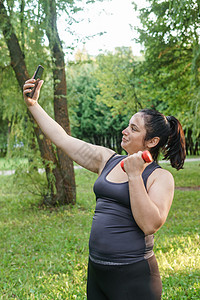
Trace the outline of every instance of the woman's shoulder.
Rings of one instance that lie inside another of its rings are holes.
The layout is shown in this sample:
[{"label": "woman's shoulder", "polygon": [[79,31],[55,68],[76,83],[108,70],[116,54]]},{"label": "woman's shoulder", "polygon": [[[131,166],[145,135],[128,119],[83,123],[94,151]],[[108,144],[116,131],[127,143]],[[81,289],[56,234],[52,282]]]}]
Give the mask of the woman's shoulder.
[{"label": "woman's shoulder", "polygon": [[169,183],[173,183],[174,181],[173,175],[167,170],[163,168],[157,168],[152,174],[152,176],[156,177],[154,178],[160,181],[163,180],[161,181],[165,180]]},{"label": "woman's shoulder", "polygon": [[173,175],[167,170],[162,168],[158,168],[154,170],[149,177],[147,183],[147,188],[149,189],[150,186],[155,183],[160,184],[162,184],[164,186],[170,188],[168,189],[174,188],[174,180]]}]

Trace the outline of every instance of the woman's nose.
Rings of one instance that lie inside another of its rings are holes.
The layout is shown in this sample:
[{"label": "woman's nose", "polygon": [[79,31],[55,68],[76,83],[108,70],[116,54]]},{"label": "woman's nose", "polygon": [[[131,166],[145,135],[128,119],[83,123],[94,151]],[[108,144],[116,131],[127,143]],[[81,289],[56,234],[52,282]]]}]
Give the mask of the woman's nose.
[{"label": "woman's nose", "polygon": [[122,132],[123,135],[127,135],[128,129],[128,128],[129,127],[125,128]]}]

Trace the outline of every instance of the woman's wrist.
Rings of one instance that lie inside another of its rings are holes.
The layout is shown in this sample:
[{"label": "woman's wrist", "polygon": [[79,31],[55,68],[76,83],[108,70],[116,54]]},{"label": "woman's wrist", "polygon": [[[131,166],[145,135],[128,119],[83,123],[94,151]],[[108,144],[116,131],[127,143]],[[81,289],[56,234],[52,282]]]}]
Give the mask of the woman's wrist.
[{"label": "woman's wrist", "polygon": [[131,174],[129,175],[128,173],[128,181],[131,182],[137,182],[142,180],[142,176],[139,172],[138,174]]},{"label": "woman's wrist", "polygon": [[34,101],[36,102],[32,102],[31,104],[26,104],[29,110],[32,111],[30,110],[38,106],[39,105],[37,101]]}]

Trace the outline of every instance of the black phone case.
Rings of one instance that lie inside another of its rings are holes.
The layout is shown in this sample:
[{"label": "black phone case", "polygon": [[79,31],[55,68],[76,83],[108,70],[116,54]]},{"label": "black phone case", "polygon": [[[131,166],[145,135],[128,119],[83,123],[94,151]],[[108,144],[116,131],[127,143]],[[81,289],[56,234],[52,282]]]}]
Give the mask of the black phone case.
[{"label": "black phone case", "polygon": [[35,84],[36,85],[32,88],[32,92],[27,94],[28,97],[32,98],[34,94],[36,87],[37,87],[39,80],[38,79],[41,79],[42,77],[43,71],[44,69],[40,64],[37,68],[37,69],[33,78],[37,80]]}]

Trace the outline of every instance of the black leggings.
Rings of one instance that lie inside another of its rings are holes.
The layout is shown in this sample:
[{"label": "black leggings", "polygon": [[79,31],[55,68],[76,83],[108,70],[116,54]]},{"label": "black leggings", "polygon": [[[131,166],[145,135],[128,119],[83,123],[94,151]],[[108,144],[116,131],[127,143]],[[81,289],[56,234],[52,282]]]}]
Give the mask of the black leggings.
[{"label": "black leggings", "polygon": [[126,265],[107,265],[99,264],[95,263],[89,259],[88,272],[87,295],[87,300],[160,300],[162,291],[162,284],[158,268],[157,262],[155,256],[153,256],[147,260],[144,260],[140,262]]}]

